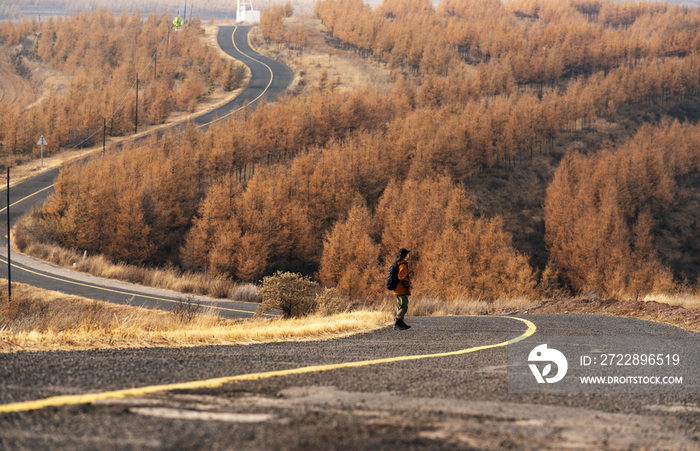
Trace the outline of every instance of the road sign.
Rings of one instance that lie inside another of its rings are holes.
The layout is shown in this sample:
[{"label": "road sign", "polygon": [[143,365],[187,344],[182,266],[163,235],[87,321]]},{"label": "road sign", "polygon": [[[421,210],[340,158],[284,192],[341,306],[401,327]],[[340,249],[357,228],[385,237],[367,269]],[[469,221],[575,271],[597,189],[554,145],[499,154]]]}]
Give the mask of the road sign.
[{"label": "road sign", "polygon": [[37,144],[41,146],[41,166],[43,169],[43,146],[48,144],[43,135],[42,134]]}]

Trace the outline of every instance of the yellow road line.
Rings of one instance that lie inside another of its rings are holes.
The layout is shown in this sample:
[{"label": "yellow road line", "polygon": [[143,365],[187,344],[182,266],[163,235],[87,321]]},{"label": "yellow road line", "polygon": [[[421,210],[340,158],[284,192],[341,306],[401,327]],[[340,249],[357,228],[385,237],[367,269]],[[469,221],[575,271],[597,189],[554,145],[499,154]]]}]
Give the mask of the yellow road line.
[{"label": "yellow road line", "polygon": [[[234,35],[238,27],[239,26],[235,26],[231,36],[232,43],[234,47],[239,53],[248,58],[263,65],[270,71],[271,77],[269,82],[265,89],[259,94],[256,98],[249,102],[249,105],[254,103],[260,99],[267,91],[271,85],[274,78],[274,74],[271,68],[267,64],[244,53],[239,49],[235,43]],[[211,124],[218,121],[222,120],[243,109],[246,106],[244,105],[236,109],[231,111],[225,115],[215,119],[209,122],[202,124],[198,126],[200,128]]]},{"label": "yellow road line", "polygon": [[[53,187],[54,186],[52,183],[51,185],[41,189],[36,192],[29,195],[9,205],[12,207],[25,200],[36,195]],[[3,207],[5,208],[0,209],[0,213],[5,211],[6,209],[7,211],[7,207]]]},{"label": "yellow road line", "polygon": [[219,387],[225,384],[241,381],[249,381],[294,375],[322,372],[340,369],[361,367],[388,363],[450,356],[466,354],[483,350],[505,346],[521,341],[533,335],[536,331],[536,326],[530,321],[516,317],[497,317],[521,321],[527,325],[527,330],[519,337],[500,343],[469,348],[463,350],[441,353],[410,356],[404,356],[326,365],[309,366],[293,369],[255,373],[174,384],[157,385],[98,393],[58,396],[37,400],[0,405],[0,413],[27,411],[45,408],[89,403],[101,400],[141,396],[159,392],[177,390],[187,390]]},{"label": "yellow road line", "polygon": [[[17,265],[13,263],[12,267],[41,277],[75,285],[123,295],[139,297],[148,299],[173,303],[179,303],[180,301],[148,295],[140,293],[135,293],[117,290],[90,284],[82,283],[42,273]],[[207,305],[208,308],[225,311],[229,311],[253,315],[255,312],[222,307],[211,305]],[[7,260],[0,257],[0,263],[7,264]]]}]

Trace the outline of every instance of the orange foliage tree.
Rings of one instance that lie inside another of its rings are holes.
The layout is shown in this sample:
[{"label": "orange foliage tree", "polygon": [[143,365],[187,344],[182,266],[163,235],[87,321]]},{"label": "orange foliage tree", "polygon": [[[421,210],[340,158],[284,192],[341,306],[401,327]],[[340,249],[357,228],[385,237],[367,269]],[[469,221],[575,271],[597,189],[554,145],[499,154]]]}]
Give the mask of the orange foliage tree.
[{"label": "orange foliage tree", "polygon": [[401,187],[390,183],[381,199],[375,218],[377,233],[381,233],[382,254],[388,264],[400,247],[411,249],[411,268],[418,293],[450,301],[472,299],[496,300],[501,297],[532,296],[535,285],[535,278],[526,258],[513,249],[510,237],[504,232],[500,220],[475,219],[471,204],[464,189],[455,186],[447,177],[436,180],[425,180],[419,183],[409,179]]},{"label": "orange foliage tree", "polygon": [[605,149],[592,156],[570,154],[562,161],[548,190],[545,206],[546,241],[550,249],[552,260],[560,270],[560,274],[574,290],[595,290],[613,295],[617,294],[636,296],[673,289],[674,281],[669,269],[660,259],[654,241],[654,231],[657,221],[673,203],[678,194],[675,179],[697,169],[700,133],[697,126],[675,124],[656,127],[643,127],[634,138],[614,153]]},{"label": "orange foliage tree", "polygon": [[337,221],[324,240],[323,249],[318,277],[324,285],[334,287],[342,294],[355,298],[375,298],[382,293],[382,271],[379,266],[380,246],[371,237],[372,228],[371,223],[372,219],[366,207],[358,204],[349,211],[347,219]]}]

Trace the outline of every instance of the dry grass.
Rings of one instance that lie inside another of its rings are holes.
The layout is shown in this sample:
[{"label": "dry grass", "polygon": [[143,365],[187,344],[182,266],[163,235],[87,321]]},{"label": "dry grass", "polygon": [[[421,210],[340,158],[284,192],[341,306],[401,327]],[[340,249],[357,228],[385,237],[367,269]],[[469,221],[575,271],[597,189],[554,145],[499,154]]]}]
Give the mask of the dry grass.
[{"label": "dry grass", "polygon": [[326,28],[319,19],[310,19],[293,17],[285,19],[286,27],[305,26],[309,37],[309,44],[302,52],[279,45],[275,43],[265,44],[260,31],[258,27],[254,27],[249,34],[249,41],[252,47],[261,54],[285,63],[294,71],[294,78],[288,90],[293,93],[298,93],[316,83],[322,71],[326,70],[330,81],[340,77],[339,90],[353,90],[370,86],[378,90],[389,90],[393,85],[393,80],[390,72],[383,63],[371,58],[363,58],[352,51],[345,50],[331,46],[326,41],[328,33]]},{"label": "dry grass", "polygon": [[[522,298],[510,299],[500,299],[495,301],[473,300],[460,300],[447,302],[436,297],[424,295],[417,295],[409,297],[409,305],[408,316],[450,316],[473,315],[489,315],[509,313],[526,309],[538,304],[535,300]],[[378,310],[387,312],[392,314],[396,312],[396,300],[394,296],[386,296],[378,306]]]},{"label": "dry grass", "polygon": [[[87,273],[97,277],[119,280],[150,287],[170,290],[186,294],[194,294],[222,299],[227,298],[243,301],[254,301],[258,300],[251,287],[241,288],[233,281],[216,276],[210,276],[200,273],[184,273],[174,268],[167,268],[163,269],[129,265],[122,263],[113,263],[102,255],[87,256],[71,249],[66,249],[56,245],[39,243],[30,243],[25,248],[17,250],[36,258],[63,267]],[[14,239],[15,246],[19,240]]]},{"label": "dry grass", "polygon": [[230,299],[239,302],[259,303],[263,301],[259,293],[259,287],[251,283],[247,283],[236,287],[232,290],[229,296]]},{"label": "dry grass", "polygon": [[670,293],[652,294],[646,295],[642,300],[646,302],[656,301],[660,303],[694,309],[700,309],[700,297],[697,293],[682,293],[668,294]]},{"label": "dry grass", "polygon": [[329,316],[312,316],[290,320],[257,318],[242,320],[227,319],[216,316],[200,306],[183,303],[169,312],[117,305],[34,288],[26,285],[13,285],[13,303],[8,303],[6,292],[0,295],[0,352],[103,349],[108,348],[165,347],[182,347],[208,345],[235,345],[267,342],[321,340],[341,337],[373,330],[390,323],[389,315],[381,312],[359,311]]}]

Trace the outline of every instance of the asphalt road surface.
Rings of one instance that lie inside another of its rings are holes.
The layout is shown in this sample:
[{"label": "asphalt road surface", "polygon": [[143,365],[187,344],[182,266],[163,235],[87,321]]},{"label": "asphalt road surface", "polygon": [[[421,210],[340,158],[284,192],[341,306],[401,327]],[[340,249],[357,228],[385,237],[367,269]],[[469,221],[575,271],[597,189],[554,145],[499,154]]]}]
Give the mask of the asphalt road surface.
[{"label": "asphalt road surface", "polygon": [[[9,258],[13,261],[12,280],[51,290],[122,304],[126,303],[152,308],[169,309],[173,304],[189,298],[178,293],[146,289],[135,285],[118,283],[63,270],[57,275],[58,268],[33,259],[17,255]],[[292,78],[292,71],[286,65],[262,56],[250,48],[247,38],[250,26],[221,26],[218,33],[218,42],[223,50],[249,67],[252,75],[249,84],[237,97],[227,104],[196,118],[195,123],[204,130],[212,123],[225,118],[247,104],[252,110],[262,97],[271,102],[286,89]],[[49,195],[54,192],[52,184],[60,169],[46,171],[10,189],[10,221],[13,226],[19,218],[37,205],[45,202]],[[249,317],[255,309],[255,305],[217,300],[195,296],[194,301],[210,306],[226,317]],[[0,247],[0,278],[7,278],[7,247]],[[0,218],[6,222],[7,208],[0,210]],[[6,192],[2,192],[2,201],[7,207]]]},{"label": "asphalt road surface", "polygon": [[247,87],[230,103],[198,117],[195,121],[199,125],[207,124],[218,118],[223,118],[240,109],[247,103],[253,109],[259,100],[264,97],[268,103],[273,102],[291,83],[293,76],[292,70],[284,64],[261,55],[250,48],[247,37],[250,27],[246,26],[220,26],[217,38],[219,46],[229,55],[247,65],[251,72],[251,78]]},{"label": "asphalt road surface", "polygon": [[[12,280],[51,290],[124,305],[169,310],[180,302],[194,303],[207,307],[220,316],[230,318],[247,318],[253,315],[259,304],[252,303],[237,302],[194,295],[188,295],[166,290],[141,286],[115,280],[95,277],[88,274],[68,270],[21,254],[13,253],[11,257],[12,261]],[[7,267],[7,246],[0,247],[0,268],[0,277],[6,277]]]},{"label": "asphalt road surface", "polygon": [[[506,340],[525,335],[529,324],[509,317],[433,317],[407,319],[414,326],[408,331],[381,330],[338,340],[316,342],[259,344],[246,346],[7,354],[0,356],[0,444],[2,450],[69,449],[73,450],[172,449],[289,449],[485,449],[686,450],[700,449],[700,396],[696,394],[509,394]],[[631,336],[699,338],[697,334],[666,325],[634,319],[585,315],[535,315],[519,317],[536,325],[535,334],[523,339],[534,345],[553,335]],[[60,395],[58,405],[47,407],[13,403],[44,399]],[[391,358],[446,353],[467,349],[473,352],[422,358],[395,359]],[[98,393],[135,388],[127,397],[114,394],[97,400]],[[65,395],[93,394],[76,402]],[[161,385],[196,381],[190,387]],[[478,347],[496,344],[501,346],[482,349]],[[238,380],[215,380],[239,376]]]}]

